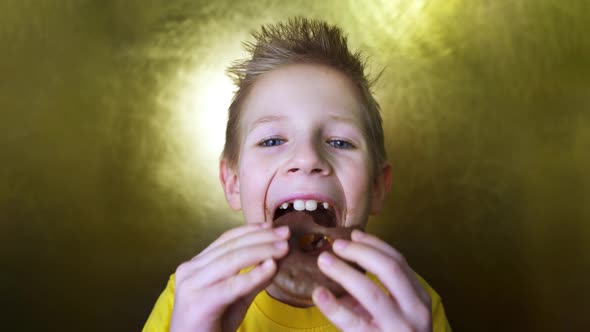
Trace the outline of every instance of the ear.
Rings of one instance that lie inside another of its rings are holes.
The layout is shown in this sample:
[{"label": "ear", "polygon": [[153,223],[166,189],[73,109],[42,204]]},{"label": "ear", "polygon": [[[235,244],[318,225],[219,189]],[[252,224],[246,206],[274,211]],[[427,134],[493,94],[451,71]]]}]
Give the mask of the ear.
[{"label": "ear", "polygon": [[392,183],[392,165],[386,162],[380,171],[375,177],[373,187],[371,207],[371,214],[377,214],[381,212],[386,195],[390,191]]},{"label": "ear", "polygon": [[226,200],[231,209],[236,210],[236,211],[241,210],[240,188],[238,175],[234,169],[228,165],[228,163],[224,160],[220,161],[219,171],[220,181],[223,188]]}]

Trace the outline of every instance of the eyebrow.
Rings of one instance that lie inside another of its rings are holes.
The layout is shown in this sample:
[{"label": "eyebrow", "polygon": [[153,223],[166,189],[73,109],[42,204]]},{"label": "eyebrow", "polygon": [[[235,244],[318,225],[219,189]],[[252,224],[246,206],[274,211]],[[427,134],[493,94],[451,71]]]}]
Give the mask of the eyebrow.
[{"label": "eyebrow", "polygon": [[336,115],[330,115],[330,117],[331,119],[336,121],[348,123],[353,125],[357,123],[352,117]]},{"label": "eyebrow", "polygon": [[[261,117],[255,120],[249,128],[248,132],[250,132],[259,126],[266,123],[287,121],[287,117],[278,115],[269,115]],[[341,122],[347,123],[348,124],[355,125],[358,123],[352,117],[337,115],[330,115],[329,118],[336,121]]]},{"label": "eyebrow", "polygon": [[268,116],[264,116],[255,120],[250,127],[248,131],[251,131],[257,127],[263,124],[273,122],[277,122],[286,121],[286,116],[269,115]]}]

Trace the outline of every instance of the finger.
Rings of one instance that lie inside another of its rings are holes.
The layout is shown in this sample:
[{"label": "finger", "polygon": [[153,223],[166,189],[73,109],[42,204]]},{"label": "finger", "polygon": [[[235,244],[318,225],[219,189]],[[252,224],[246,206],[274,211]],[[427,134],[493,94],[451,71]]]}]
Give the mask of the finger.
[{"label": "finger", "polygon": [[402,254],[396,250],[390,245],[386,242],[375,236],[357,229],[354,229],[351,235],[351,241],[356,242],[363,243],[373,247],[381,251],[392,258],[398,260],[405,260]]},{"label": "finger", "polygon": [[273,229],[261,229],[246,233],[240,236],[229,239],[223,243],[220,244],[215,248],[195,259],[193,264],[196,269],[206,265],[231,251],[242,250],[247,247],[256,244],[269,243],[287,239],[289,235],[289,230],[288,225]]},{"label": "finger", "polygon": [[368,271],[377,276],[399,305],[404,313],[411,313],[417,310],[421,310],[426,306],[411,280],[415,275],[407,273],[410,267],[404,266],[405,262],[401,262],[395,259],[375,248],[362,243],[337,240],[333,246],[334,253],[347,260],[355,262]]},{"label": "finger", "polygon": [[231,277],[217,283],[205,289],[202,296],[207,299],[211,300],[209,305],[216,308],[229,306],[240,298],[252,292],[270,280],[276,271],[276,264],[272,259],[268,259],[258,266],[248,272]]},{"label": "finger", "polygon": [[391,257],[399,262],[406,272],[415,290],[419,295],[421,300],[425,303],[430,303],[430,296],[418,278],[416,272],[408,265],[404,256],[398,251],[386,242],[375,236],[355,229],[351,235],[351,239],[356,242],[363,243],[376,249]]},{"label": "finger", "polygon": [[352,310],[340,300],[334,297],[334,296],[330,291],[323,287],[317,287],[312,294],[312,300],[321,312],[338,328],[343,331],[370,331],[375,329],[369,322],[371,322],[360,315]]},{"label": "finger", "polygon": [[350,294],[357,299],[362,306],[375,318],[396,321],[401,321],[401,311],[397,305],[388,294],[387,294],[365,275],[332,254],[328,252],[323,252],[318,258],[318,265],[321,271],[329,277],[341,285]]},{"label": "finger", "polygon": [[268,259],[274,258],[277,259],[287,254],[288,250],[288,246],[287,241],[283,240],[277,242],[251,245],[238,250],[234,250],[227,253],[203,267],[196,269],[190,266],[187,271],[182,271],[183,274],[179,282],[186,282],[193,289],[200,289],[208,286],[237,274],[237,273],[246,268],[257,264]]},{"label": "finger", "polygon": [[[288,237],[288,228],[279,228],[272,230],[255,226],[247,228],[235,229],[227,233],[226,242],[218,245],[204,254],[201,254],[191,260],[180,265],[176,271],[176,279],[177,283],[183,283],[185,278],[189,278],[198,273],[199,270],[205,268],[214,261],[233,251],[239,252],[243,250],[247,252],[247,248],[255,244],[270,244],[279,241],[284,241],[282,238]],[[247,260],[246,262],[251,263],[249,266],[257,264],[272,255],[265,255],[258,261]],[[251,258],[255,258],[259,256],[251,256]],[[279,253],[283,252],[279,249]],[[235,265],[231,265],[233,268]]]},{"label": "finger", "polygon": [[363,319],[370,322],[372,318],[371,314],[358,302],[355,298],[348,294],[342,296],[338,299],[342,305],[349,309],[351,311],[358,315]]},{"label": "finger", "polygon": [[267,281],[260,284],[247,294],[239,298],[233,303],[229,306],[224,315],[222,319],[222,331],[236,331],[241,323],[247,311],[255,297],[270,284],[271,280],[270,277]]},{"label": "finger", "polygon": [[194,259],[204,254],[205,254],[211,250],[217,248],[221,244],[225,242],[242,236],[248,233],[256,231],[264,228],[268,228],[271,226],[270,223],[252,223],[248,224],[235,228],[233,228],[225,232],[214,241],[206,248],[193,258]]}]

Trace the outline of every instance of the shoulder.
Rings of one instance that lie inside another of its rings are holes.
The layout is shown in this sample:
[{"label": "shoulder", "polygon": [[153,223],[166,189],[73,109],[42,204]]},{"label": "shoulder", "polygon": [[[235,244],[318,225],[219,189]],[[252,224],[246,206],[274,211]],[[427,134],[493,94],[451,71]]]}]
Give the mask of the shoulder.
[{"label": "shoulder", "polygon": [[424,288],[430,296],[432,305],[432,309],[433,331],[436,332],[450,332],[451,328],[446,315],[445,310],[441,298],[437,292],[427,283],[425,279],[420,276],[421,275],[416,274],[416,275]]},{"label": "shoulder", "polygon": [[175,276],[173,273],[170,277],[164,290],[160,295],[151,312],[143,328],[142,332],[150,332],[169,331],[169,327],[173,309],[174,297]]},{"label": "shoulder", "polygon": [[[449,324],[441,298],[437,292],[433,289],[425,279],[420,276],[421,275],[416,274],[417,279],[419,280],[422,286],[427,292],[431,299],[431,308],[433,328],[433,332],[451,332],[450,324]],[[369,273],[368,274],[369,278],[371,279],[378,285],[386,292],[388,292],[378,279],[377,277]]]}]

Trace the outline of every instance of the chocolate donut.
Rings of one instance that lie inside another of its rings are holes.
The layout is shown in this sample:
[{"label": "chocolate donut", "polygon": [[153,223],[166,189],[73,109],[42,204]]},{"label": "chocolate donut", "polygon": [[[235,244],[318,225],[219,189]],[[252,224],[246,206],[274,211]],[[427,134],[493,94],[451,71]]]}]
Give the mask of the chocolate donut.
[{"label": "chocolate donut", "polygon": [[324,227],[314,221],[313,213],[302,211],[295,211],[284,215],[275,220],[275,226],[288,225],[292,234],[289,240],[289,254],[278,262],[278,271],[272,282],[277,287],[287,294],[303,303],[312,304],[311,297],[312,291],[318,286],[326,287],[338,297],[346,292],[342,287],[322,273],[317,265],[317,255],[326,250],[332,251],[331,246],[335,239],[349,239],[353,228],[339,227]]}]

